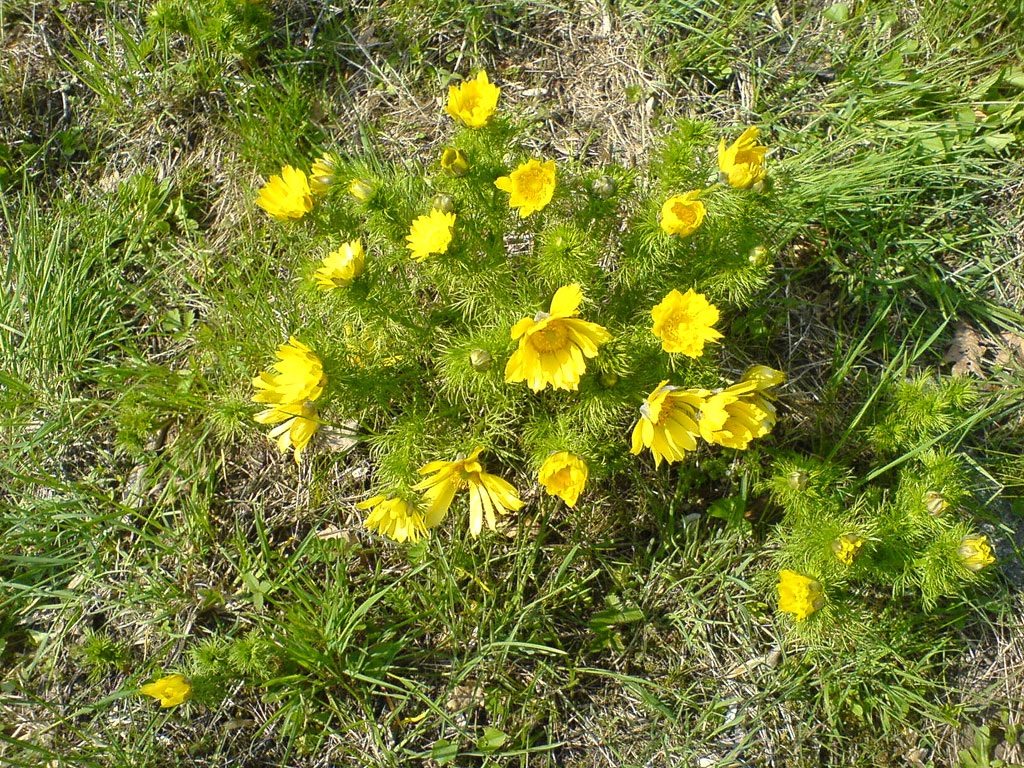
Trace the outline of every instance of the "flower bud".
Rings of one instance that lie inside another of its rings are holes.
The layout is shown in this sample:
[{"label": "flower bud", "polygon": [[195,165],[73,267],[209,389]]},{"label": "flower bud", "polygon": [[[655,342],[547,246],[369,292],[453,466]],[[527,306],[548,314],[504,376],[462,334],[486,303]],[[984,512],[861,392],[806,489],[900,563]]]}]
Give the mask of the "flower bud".
[{"label": "flower bud", "polygon": [[831,548],[839,561],[848,566],[852,564],[865,542],[864,539],[852,533],[848,533],[839,537],[831,543]]},{"label": "flower bud", "polygon": [[366,202],[372,195],[374,191],[373,187],[365,181],[357,178],[352,181],[349,186],[349,191],[351,195],[361,202]]},{"label": "flower bud", "polygon": [[607,199],[613,196],[617,190],[617,182],[611,176],[603,175],[594,180],[591,184],[590,191],[593,196],[602,199]]},{"label": "flower bud", "polygon": [[964,565],[973,572],[977,572],[996,561],[991,548],[987,541],[987,536],[966,535],[961,541],[957,553]]},{"label": "flower bud", "polygon": [[950,506],[947,500],[940,494],[934,491],[929,491],[924,495],[923,500],[928,514],[933,517],[940,517]]},{"label": "flower bud", "polygon": [[438,193],[433,197],[431,205],[433,209],[435,209],[445,214],[451,213],[454,207],[454,201],[451,196],[443,193]]},{"label": "flower bud", "polygon": [[762,194],[771,190],[772,184],[769,178],[765,177],[757,181],[755,181],[751,187],[752,191],[758,194]]},{"label": "flower bud", "polygon": [[618,383],[619,377],[611,371],[606,371],[601,373],[599,379],[602,386],[609,388],[613,387]]},{"label": "flower bud", "polygon": [[751,249],[748,255],[748,260],[751,265],[757,267],[765,265],[768,261],[768,250],[763,246],[756,246]]},{"label": "flower bud", "polygon": [[492,357],[490,353],[483,349],[475,349],[470,352],[469,358],[471,366],[476,372],[484,372],[490,369],[492,364]]},{"label": "flower bud", "polygon": [[448,172],[454,176],[460,177],[465,175],[468,171],[469,167],[468,159],[465,153],[459,148],[448,147],[443,150],[440,162],[443,168]]},{"label": "flower bud", "polygon": [[794,490],[804,490],[806,487],[809,480],[809,474],[804,470],[798,469],[790,472],[786,477],[787,484]]}]

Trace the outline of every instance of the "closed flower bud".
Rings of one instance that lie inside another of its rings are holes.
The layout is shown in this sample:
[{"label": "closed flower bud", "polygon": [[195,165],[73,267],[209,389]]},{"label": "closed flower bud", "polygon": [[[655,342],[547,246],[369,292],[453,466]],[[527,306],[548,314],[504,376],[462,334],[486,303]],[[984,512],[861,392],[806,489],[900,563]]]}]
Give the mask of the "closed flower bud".
[{"label": "closed flower bud", "polygon": [[768,250],[763,246],[756,246],[749,251],[748,258],[749,262],[752,266],[759,267],[765,265],[768,260]]},{"label": "closed flower bud", "polygon": [[352,181],[349,186],[349,191],[351,195],[361,202],[366,202],[372,195],[374,191],[373,187],[365,181],[357,178]]},{"label": "closed flower bud", "polygon": [[794,490],[803,490],[806,488],[809,478],[807,471],[797,469],[790,472],[786,477],[787,484]]},{"label": "closed flower bud", "polygon": [[590,187],[590,191],[593,196],[602,199],[607,199],[613,196],[617,190],[617,183],[614,178],[604,175],[594,180]]},{"label": "closed flower bud", "polygon": [[996,561],[991,548],[987,541],[987,536],[966,535],[961,541],[957,553],[964,565],[973,572],[977,572]]},{"label": "closed flower bud", "polygon": [[852,564],[865,542],[864,539],[852,533],[848,533],[841,536],[832,542],[831,547],[838,560],[848,566]]},{"label": "closed flower bud", "polygon": [[613,387],[618,383],[619,377],[612,372],[601,372],[599,379],[602,386],[609,388]]},{"label": "closed flower bud", "polygon": [[754,192],[758,194],[762,194],[771,190],[771,182],[767,177],[757,181],[752,184],[751,189]]},{"label": "closed flower bud", "polygon": [[468,158],[464,152],[458,148],[448,147],[443,150],[441,158],[441,164],[444,169],[451,174],[458,177],[464,176],[468,172],[469,166]]},{"label": "closed flower bud", "polygon": [[950,506],[947,500],[940,494],[934,491],[929,491],[924,495],[923,500],[928,514],[934,517],[940,517]]},{"label": "closed flower bud", "polygon": [[454,200],[450,195],[439,193],[432,198],[432,208],[437,210],[444,214],[450,214],[454,208]]},{"label": "closed flower bud", "polygon": [[469,358],[471,366],[476,372],[484,372],[490,369],[492,364],[492,357],[490,353],[483,349],[475,349],[470,352]]}]

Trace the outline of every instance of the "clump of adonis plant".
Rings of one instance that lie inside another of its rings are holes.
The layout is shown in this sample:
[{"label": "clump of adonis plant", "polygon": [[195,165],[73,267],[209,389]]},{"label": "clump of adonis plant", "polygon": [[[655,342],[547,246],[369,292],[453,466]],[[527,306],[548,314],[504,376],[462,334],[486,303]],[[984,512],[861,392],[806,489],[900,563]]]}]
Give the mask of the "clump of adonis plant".
[{"label": "clump of adonis plant", "polygon": [[784,510],[784,518],[773,530],[778,611],[788,617],[805,640],[854,641],[887,636],[893,612],[908,613],[908,604],[916,604],[912,614],[923,615],[935,610],[940,599],[961,595],[991,572],[997,554],[987,535],[978,532],[973,514],[980,508],[975,491],[979,477],[965,456],[946,447],[942,439],[950,424],[961,422],[978,395],[966,379],[937,380],[929,371],[920,375],[891,387],[878,400],[879,405],[867,416],[859,458],[867,454],[874,461],[866,467],[799,455],[778,458],[764,487]]},{"label": "clump of adonis plant", "polygon": [[482,72],[449,91],[445,113],[453,119],[442,149],[425,167],[371,163],[327,150],[305,170],[288,165],[271,177],[255,198],[304,261],[290,317],[300,319],[266,342],[266,359],[277,349],[278,362],[257,376],[254,400],[271,405],[256,420],[276,425],[270,435],[285,453],[319,462],[315,431],[324,424],[354,423],[375,467],[364,502],[366,526],[398,541],[417,541],[456,512],[468,509],[468,531],[475,537],[528,504],[586,505],[596,483],[628,471],[665,472],[697,451],[742,451],[771,432],[776,422],[775,392],[786,376],[760,360],[745,360],[729,345],[728,324],[770,277],[769,253],[780,228],[757,130],[681,121],[648,167],[594,167],[528,152],[518,141],[524,129],[502,110],[501,90]]}]

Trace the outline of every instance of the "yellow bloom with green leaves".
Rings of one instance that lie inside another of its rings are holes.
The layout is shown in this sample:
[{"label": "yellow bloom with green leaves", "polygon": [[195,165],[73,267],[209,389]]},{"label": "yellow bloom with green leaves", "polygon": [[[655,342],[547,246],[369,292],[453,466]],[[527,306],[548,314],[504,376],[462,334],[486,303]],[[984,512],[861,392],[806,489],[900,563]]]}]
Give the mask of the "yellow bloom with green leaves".
[{"label": "yellow bloom with green leaves", "polygon": [[313,194],[325,194],[335,182],[337,170],[341,160],[334,152],[325,152],[312,163],[311,172],[309,178],[309,183]]},{"label": "yellow bloom with green leaves", "polygon": [[700,411],[708,394],[707,390],[687,389],[668,384],[668,380],[663,380],[646,398],[640,409],[641,416],[632,432],[631,454],[639,455],[644,447],[651,449],[657,468],[663,459],[670,464],[683,459],[686,452],[696,449],[696,437],[700,434],[698,421]]},{"label": "yellow bloom with green leaves", "polygon": [[586,359],[596,357],[599,346],[611,340],[611,335],[600,325],[577,318],[579,306],[582,301],[582,291],[578,284],[573,283],[558,289],[552,300],[549,312],[540,311],[532,318],[523,318],[511,328],[511,338],[520,344],[505,366],[506,383],[526,382],[533,391],[541,391],[549,385],[556,389],[577,391],[580,379],[586,370]]},{"label": "yellow bloom with green leaves", "polygon": [[851,566],[865,543],[865,539],[862,538],[853,533],[846,533],[834,540],[831,545],[831,549],[839,561],[845,565]]},{"label": "yellow bloom with green leaves", "polygon": [[580,495],[584,489],[589,475],[589,469],[585,461],[578,455],[564,451],[558,451],[549,455],[539,470],[538,480],[549,495],[556,496],[562,499],[569,507],[574,508]]},{"label": "yellow bloom with green leaves", "polygon": [[190,680],[182,674],[172,674],[145,685],[139,689],[139,693],[159,700],[161,708],[167,708],[179,705],[191,697],[193,688]]},{"label": "yellow bloom with green leaves", "polygon": [[276,351],[277,361],[272,368],[273,372],[262,372],[253,379],[253,384],[258,390],[251,399],[256,402],[270,404],[269,408],[255,415],[253,419],[262,424],[279,424],[270,433],[270,437],[276,440],[279,448],[283,452],[294,447],[294,460],[299,463],[302,453],[319,427],[316,408],[314,402],[322,393],[327,381],[321,361],[308,346],[293,337]]},{"label": "yellow bloom with green leaves", "polygon": [[365,264],[365,253],[360,239],[344,242],[340,247],[328,254],[321,262],[322,266],[316,271],[314,276],[319,290],[332,290],[336,288],[348,286],[355,278],[362,274]]},{"label": "yellow bloom with green leaves", "polygon": [[756,182],[763,180],[767,174],[762,164],[768,147],[757,145],[758,128],[750,127],[732,144],[726,147],[725,138],[721,138],[718,150],[719,171],[721,180],[735,188],[747,188]]},{"label": "yellow bloom with green leaves", "polygon": [[518,209],[519,217],[524,218],[542,209],[551,201],[556,185],[556,175],[555,164],[553,160],[542,163],[536,159],[532,159],[520,165],[508,176],[499,177],[494,183],[496,187],[510,194],[509,207]]},{"label": "yellow bloom with green leaves", "polygon": [[304,172],[291,166],[284,166],[280,175],[272,175],[265,185],[259,190],[256,203],[273,218],[281,220],[299,219],[312,210],[313,200],[310,185]]},{"label": "yellow bloom with green leaves", "polygon": [[663,231],[670,235],[685,237],[696,231],[701,225],[706,214],[706,205],[698,199],[700,190],[687,192],[681,195],[675,195],[667,199],[661,208],[660,224]]},{"label": "yellow bloom with green leaves", "polygon": [[653,326],[652,331],[662,342],[662,348],[665,352],[682,354],[692,357],[702,356],[706,342],[717,342],[724,335],[712,327],[720,318],[719,310],[707,301],[705,296],[690,289],[684,294],[674,288],[663,300],[652,309]]},{"label": "yellow bloom with green leaves", "polygon": [[470,128],[482,128],[491,120],[496,109],[501,89],[491,84],[486,71],[482,69],[475,79],[466,81],[459,86],[450,86],[446,111],[448,115]]},{"label": "yellow bloom with green leaves", "polygon": [[766,366],[754,366],[746,371],[739,382],[708,397],[702,408],[699,425],[701,435],[707,442],[740,450],[746,450],[752,440],[769,434],[776,421],[776,410],[766,390],[784,381],[784,374]]},{"label": "yellow bloom with green leaves", "polygon": [[411,252],[411,257],[416,261],[421,262],[433,254],[445,254],[453,238],[456,217],[454,213],[445,213],[433,207],[429,214],[420,216],[413,221],[407,241],[407,247]]},{"label": "yellow bloom with green leaves", "polygon": [[427,534],[423,514],[405,499],[381,495],[377,495],[356,505],[358,509],[370,511],[363,523],[366,527],[401,543],[406,541],[415,542]]},{"label": "yellow bloom with green leaves", "polygon": [[961,541],[957,553],[965,567],[972,571],[977,572],[994,563],[996,559],[990,546],[987,541],[987,536],[967,535]]},{"label": "yellow bloom with green leaves", "polygon": [[432,475],[414,486],[414,490],[423,492],[430,505],[425,515],[425,524],[429,527],[434,527],[442,521],[456,493],[467,488],[470,496],[470,534],[477,538],[485,521],[492,531],[496,526],[496,515],[508,510],[519,510],[523,504],[515,487],[498,476],[487,473],[478,458],[484,448],[478,447],[464,459],[453,461],[431,461],[417,471],[422,475]]},{"label": "yellow bloom with green leaves", "polygon": [[791,570],[782,569],[780,573],[780,580],[777,586],[779,597],[779,609],[793,614],[798,622],[804,620],[824,606],[825,600],[822,586],[818,581]]}]

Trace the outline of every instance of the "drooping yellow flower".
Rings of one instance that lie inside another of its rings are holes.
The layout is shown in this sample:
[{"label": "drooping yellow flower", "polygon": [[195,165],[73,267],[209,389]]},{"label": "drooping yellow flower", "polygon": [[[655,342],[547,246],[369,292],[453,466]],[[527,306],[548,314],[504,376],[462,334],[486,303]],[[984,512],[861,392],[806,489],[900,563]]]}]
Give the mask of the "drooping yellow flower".
[{"label": "drooping yellow flower", "polygon": [[700,192],[699,190],[669,197],[662,206],[660,220],[661,227],[667,234],[685,237],[696,231],[701,225],[706,213],[706,208],[703,202],[698,199]]},{"label": "drooping yellow flower", "polygon": [[501,89],[490,83],[486,71],[481,70],[475,79],[466,81],[457,87],[450,85],[446,110],[447,114],[471,128],[481,128],[489,122],[495,112]]},{"label": "drooping yellow flower", "polygon": [[663,352],[678,353],[697,358],[703,354],[705,343],[714,342],[724,336],[712,327],[720,318],[719,310],[707,301],[706,297],[689,289],[684,295],[674,288],[663,300],[652,309],[653,324],[652,331],[662,342]]},{"label": "drooping yellow flower", "polygon": [[433,207],[430,214],[420,216],[412,223],[407,245],[413,259],[420,262],[432,254],[445,254],[453,238],[455,221],[456,217],[454,213],[445,213]]},{"label": "drooping yellow flower", "polygon": [[852,533],[848,533],[839,537],[832,542],[831,548],[839,561],[845,565],[850,566],[859,553],[865,542],[864,539]]},{"label": "drooping yellow flower", "polygon": [[316,408],[314,402],[322,393],[327,381],[320,359],[304,344],[293,337],[276,351],[278,361],[273,367],[276,373],[262,372],[253,380],[253,384],[258,390],[251,399],[256,402],[266,403],[272,406],[253,417],[258,423],[279,425],[270,432],[270,437],[276,440],[281,453],[294,446],[294,460],[299,463],[303,451],[319,427]]},{"label": "drooping yellow flower", "polygon": [[139,693],[159,700],[161,708],[167,708],[179,705],[188,699],[192,693],[192,682],[182,674],[173,674],[161,678],[140,688]]},{"label": "drooping yellow flower", "polygon": [[977,572],[994,563],[996,559],[993,554],[991,546],[987,542],[987,536],[967,535],[962,540],[957,552],[963,564],[971,571]]},{"label": "drooping yellow flower", "polygon": [[658,468],[662,459],[671,464],[684,458],[686,452],[696,449],[696,438],[699,434],[698,415],[709,393],[704,390],[685,389],[667,384],[669,380],[664,380],[650,393],[640,408],[641,417],[633,429],[631,453],[637,456],[645,446],[650,449]]},{"label": "drooping yellow flower", "polygon": [[344,243],[337,249],[326,256],[322,261],[322,265],[314,275],[319,290],[329,290],[347,286],[363,272],[365,264],[365,253],[360,239],[357,239]]},{"label": "drooping yellow flower", "polygon": [[305,172],[290,166],[284,166],[280,175],[272,175],[268,181],[259,191],[256,203],[272,217],[279,220],[300,219],[313,208],[312,194]]},{"label": "drooping yellow flower", "polygon": [[507,384],[525,380],[533,391],[540,391],[550,384],[554,389],[577,390],[580,379],[586,369],[585,359],[597,356],[599,345],[610,341],[612,337],[603,326],[576,318],[582,298],[581,287],[575,283],[559,288],[553,297],[549,312],[539,312],[532,318],[523,318],[511,328],[511,339],[519,339],[519,346],[506,364],[505,375]]},{"label": "drooping yellow flower", "polygon": [[720,175],[723,181],[735,188],[746,188],[765,178],[766,172],[763,167],[763,160],[767,147],[758,145],[756,141],[759,129],[751,126],[731,145],[727,148],[723,136],[718,147],[718,156]]},{"label": "drooping yellow flower", "polygon": [[415,542],[427,534],[423,514],[414,508],[408,501],[398,497],[387,498],[383,495],[378,495],[355,505],[360,509],[370,511],[364,522],[366,527],[399,542],[411,541]]},{"label": "drooping yellow flower", "polygon": [[520,217],[525,218],[531,214],[544,208],[552,199],[556,184],[555,162],[553,160],[542,163],[534,158],[519,166],[508,176],[499,177],[494,183],[496,187],[510,194],[509,208],[518,208]]},{"label": "drooping yellow flower", "polygon": [[470,534],[478,537],[485,519],[490,530],[494,530],[496,525],[496,515],[508,510],[519,510],[523,504],[515,487],[501,478],[486,472],[477,458],[483,449],[478,447],[465,459],[451,462],[443,461],[429,462],[417,471],[422,475],[432,475],[414,486],[414,490],[422,491],[431,504],[425,515],[425,524],[429,527],[434,527],[442,521],[456,493],[463,489],[468,489],[470,496]]},{"label": "drooping yellow flower", "polygon": [[743,376],[739,382],[707,398],[702,408],[699,425],[701,436],[708,442],[744,451],[752,440],[769,434],[776,421],[776,410],[764,390],[784,381],[784,374],[764,366],[752,366]]},{"label": "drooping yellow flower", "polygon": [[780,580],[777,586],[779,594],[779,609],[794,614],[797,621],[802,621],[824,606],[825,601],[822,585],[817,581],[791,570],[780,570]]},{"label": "drooping yellow flower", "polygon": [[574,508],[586,484],[589,473],[588,466],[582,458],[569,452],[559,451],[549,455],[539,470],[539,481],[549,495],[560,497],[568,506]]},{"label": "drooping yellow flower", "polygon": [[325,152],[312,163],[309,183],[313,194],[324,194],[335,181],[335,176],[341,159],[334,152]]},{"label": "drooping yellow flower", "polygon": [[465,153],[460,149],[452,147],[448,147],[443,150],[441,158],[441,166],[448,172],[454,176],[460,177],[465,175],[468,171],[469,165],[468,159]]}]

